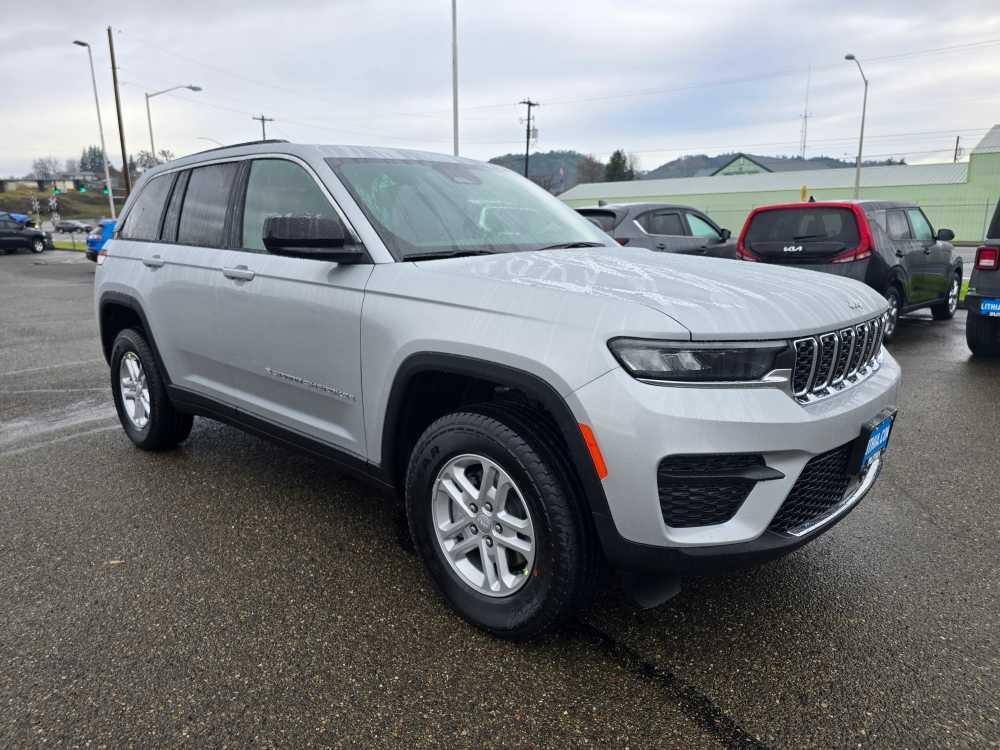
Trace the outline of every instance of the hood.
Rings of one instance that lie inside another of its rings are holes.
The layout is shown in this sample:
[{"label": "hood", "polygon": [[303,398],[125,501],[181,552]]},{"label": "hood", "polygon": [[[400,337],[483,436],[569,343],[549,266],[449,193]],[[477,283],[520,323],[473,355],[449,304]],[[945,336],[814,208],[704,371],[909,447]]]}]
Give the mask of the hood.
[{"label": "hood", "polygon": [[777,339],[822,332],[866,320],[886,310],[886,302],[879,294],[860,282],[826,273],[725,259],[685,256],[624,247],[601,247],[584,249],[513,253],[419,262],[421,270],[480,278],[637,304],[659,311],[688,329],[695,340]]}]

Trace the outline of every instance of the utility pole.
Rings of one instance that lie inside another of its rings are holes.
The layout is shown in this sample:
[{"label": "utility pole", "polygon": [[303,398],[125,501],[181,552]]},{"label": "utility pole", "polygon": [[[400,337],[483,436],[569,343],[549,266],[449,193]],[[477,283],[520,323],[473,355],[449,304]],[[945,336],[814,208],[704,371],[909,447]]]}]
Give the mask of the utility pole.
[{"label": "utility pole", "polygon": [[105,176],[105,184],[108,196],[111,219],[116,219],[116,214],[113,194],[113,190],[110,177],[108,157],[106,148],[101,114],[96,82],[96,76],[93,61],[92,52],[89,43],[78,40],[75,40],[74,45],[86,48],[88,53],[96,109],[100,140],[101,154]]},{"label": "utility pole", "polygon": [[261,121],[262,133],[262,140],[267,140],[266,131],[266,122],[273,122],[274,118],[265,117],[263,113],[259,116],[252,117],[252,119]]},{"label": "utility pole", "polygon": [[808,69],[805,96],[805,103],[802,118],[802,125],[800,141],[800,158],[805,159],[807,144],[807,132],[808,120],[810,116],[809,109],[809,97],[811,81],[811,64]]},{"label": "utility pole", "polygon": [[112,27],[108,25],[107,29],[113,80],[113,85],[115,98],[118,126],[123,162],[123,167],[122,172],[124,180],[125,190],[125,199],[129,196],[132,188],[131,175],[129,170],[128,159],[123,127],[123,122],[116,61],[114,48]]},{"label": "utility pole", "polygon": [[526,147],[524,163],[524,176],[528,178],[530,151],[530,142],[532,133],[532,129],[531,125],[532,119],[531,111],[533,107],[538,107],[540,103],[532,101],[530,98],[518,102],[527,106],[526,131]]},{"label": "utility pole", "polygon": [[863,151],[863,145],[867,100],[869,82],[861,66],[860,62],[853,53],[845,55],[845,60],[855,62],[863,80],[864,88],[863,103],[861,115],[861,123],[855,176],[854,197],[857,200],[860,196],[860,181],[862,165]]},{"label": "utility pole", "polygon": [[955,147],[954,152],[953,163],[957,163],[958,159],[960,155],[960,136],[956,136]]},{"label": "utility pole", "polygon": [[458,63],[457,28],[457,0],[452,0],[452,77],[453,99],[453,148],[455,157],[459,155],[459,126],[458,103]]}]

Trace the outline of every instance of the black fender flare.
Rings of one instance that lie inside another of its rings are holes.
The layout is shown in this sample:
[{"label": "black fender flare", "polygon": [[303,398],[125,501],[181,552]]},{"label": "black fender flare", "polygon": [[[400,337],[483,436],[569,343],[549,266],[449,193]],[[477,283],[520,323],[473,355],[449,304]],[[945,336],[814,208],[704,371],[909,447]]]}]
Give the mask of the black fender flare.
[{"label": "black fender flare", "polygon": [[161,374],[168,386],[172,383],[157,346],[153,332],[141,303],[134,297],[123,292],[111,291],[106,291],[101,294],[98,306],[98,317],[99,335],[102,342],[102,350],[106,361],[110,366],[111,354],[110,347],[103,347],[104,336],[103,331],[105,308],[111,305],[121,306],[127,308],[136,314],[141,323],[149,345],[152,351]]},{"label": "black fender flare", "polygon": [[568,458],[578,480],[594,522],[600,542],[606,551],[621,541],[612,519],[607,498],[576,419],[566,401],[552,385],[536,374],[491,361],[460,355],[432,352],[421,352],[409,355],[396,371],[384,415],[381,445],[380,467],[384,474],[389,474],[397,458],[395,440],[408,386],[414,377],[424,372],[435,371],[476,378],[519,390],[532,399],[540,402],[552,416],[559,432],[568,448]]}]

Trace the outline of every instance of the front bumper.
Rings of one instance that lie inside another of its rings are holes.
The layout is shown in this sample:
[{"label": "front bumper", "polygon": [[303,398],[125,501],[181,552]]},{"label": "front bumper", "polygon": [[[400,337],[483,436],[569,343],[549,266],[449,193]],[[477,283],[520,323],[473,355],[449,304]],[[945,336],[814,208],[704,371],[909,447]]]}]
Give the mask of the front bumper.
[{"label": "front bumper", "polygon": [[[608,513],[596,512],[593,517],[608,559],[616,568],[661,569],[692,573],[723,569],[779,557],[827,530],[855,506],[871,488],[880,467],[873,468],[871,476],[853,481],[839,510],[799,536],[767,530],[809,460],[856,439],[865,423],[885,408],[895,406],[900,370],[890,353],[884,351],[880,368],[860,383],[828,398],[804,406],[777,387],[672,387],[640,383],[622,370],[613,370],[570,395],[569,402],[579,421],[591,425],[609,470],[603,483]],[[711,525],[679,528],[667,526],[660,507],[657,479],[657,464],[668,455],[751,453],[763,455],[766,465],[783,473],[782,479],[758,482],[731,519]]]}]

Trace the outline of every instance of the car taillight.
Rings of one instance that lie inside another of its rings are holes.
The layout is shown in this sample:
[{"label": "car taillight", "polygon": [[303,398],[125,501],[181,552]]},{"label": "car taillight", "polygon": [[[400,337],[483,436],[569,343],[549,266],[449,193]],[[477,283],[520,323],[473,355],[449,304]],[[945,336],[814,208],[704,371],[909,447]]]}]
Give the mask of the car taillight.
[{"label": "car taillight", "polygon": [[870,240],[867,236],[863,236],[859,242],[858,246],[850,250],[840,253],[832,258],[830,262],[837,263],[841,263],[862,260],[872,256],[872,252]]},{"label": "car taillight", "polygon": [[977,249],[975,264],[975,269],[985,271],[995,271],[1000,265],[1000,248],[983,246]]},{"label": "car taillight", "polygon": [[617,243],[622,246],[626,246],[629,242],[629,238],[619,238],[615,240],[617,241]]}]

